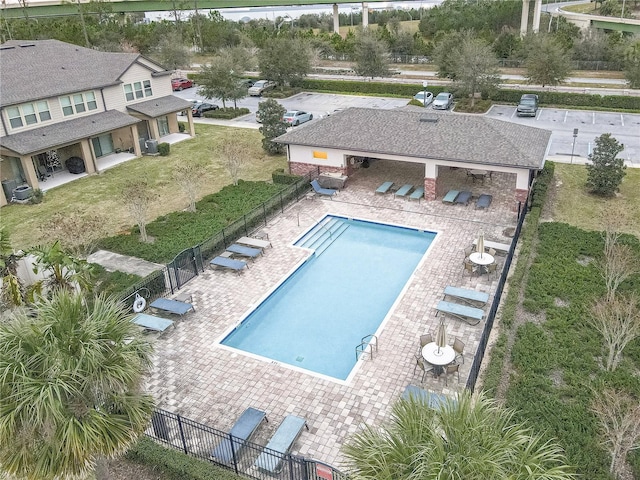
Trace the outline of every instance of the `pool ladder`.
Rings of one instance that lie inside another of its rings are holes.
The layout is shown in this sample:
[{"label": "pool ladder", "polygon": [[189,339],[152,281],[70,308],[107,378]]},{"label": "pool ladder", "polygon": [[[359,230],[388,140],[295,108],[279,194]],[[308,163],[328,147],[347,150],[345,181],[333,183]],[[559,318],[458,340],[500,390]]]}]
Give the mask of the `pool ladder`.
[{"label": "pool ladder", "polygon": [[[361,339],[361,343],[357,346],[355,348],[356,362],[363,353],[368,353],[373,360],[373,353],[374,349],[377,353],[378,345],[378,340],[376,335],[371,334],[366,336]],[[367,352],[367,347],[370,349]]]}]

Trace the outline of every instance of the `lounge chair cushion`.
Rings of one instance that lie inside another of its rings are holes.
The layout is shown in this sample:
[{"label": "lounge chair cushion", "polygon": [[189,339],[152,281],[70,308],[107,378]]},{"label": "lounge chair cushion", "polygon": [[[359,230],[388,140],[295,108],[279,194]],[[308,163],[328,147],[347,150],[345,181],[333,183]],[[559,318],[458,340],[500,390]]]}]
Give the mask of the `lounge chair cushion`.
[{"label": "lounge chair cushion", "polygon": [[492,201],[492,196],[488,194],[481,194],[476,202],[475,207],[478,208],[484,209],[489,207]]},{"label": "lounge chair cushion", "polygon": [[460,204],[468,205],[469,202],[472,196],[472,193],[468,191],[463,191],[459,193],[459,194],[456,198],[455,203]]},{"label": "lounge chair cushion", "polygon": [[147,314],[139,313],[132,319],[133,323],[137,324],[145,329],[154,331],[163,332],[171,326],[174,326],[174,322],[171,320]]},{"label": "lounge chair cushion", "polygon": [[[484,243],[485,249],[492,248],[499,252],[507,253],[510,249],[510,245],[491,241],[485,239]],[[473,245],[476,246],[477,244],[477,238],[473,241]]]},{"label": "lounge chair cushion", "polygon": [[234,451],[237,460],[245,444],[251,437],[262,421],[266,419],[266,412],[250,407],[248,407],[236,421],[229,433],[233,440],[233,446],[230,438],[223,439],[210,454],[213,458],[226,464],[232,463],[234,459]]},{"label": "lounge chair cushion", "polygon": [[435,409],[446,402],[446,396],[433,392],[427,391],[421,388],[411,385],[407,385],[402,395],[402,399],[408,400],[412,398],[416,400],[428,403],[429,407]]},{"label": "lounge chair cushion", "polygon": [[245,246],[237,244],[233,244],[226,248],[226,251],[239,255],[254,258],[262,254],[262,250],[260,249]]},{"label": "lounge chair cushion", "polygon": [[444,291],[444,295],[454,297],[462,300],[467,303],[472,302],[476,302],[485,305],[489,299],[489,294],[475,290],[468,289],[457,287],[447,286]]},{"label": "lounge chair cushion", "polygon": [[277,473],[281,468],[283,455],[288,453],[294,443],[306,425],[306,419],[292,415],[288,415],[283,421],[273,435],[263,451],[255,462],[257,468],[268,473]]},{"label": "lounge chair cushion", "polygon": [[409,184],[405,184],[397,190],[394,194],[395,197],[405,197],[408,193],[413,187],[413,185]]},{"label": "lounge chair cushion", "polygon": [[194,308],[192,304],[180,301],[170,299],[162,298],[158,298],[151,303],[150,306],[152,308],[165,311],[179,315],[183,315]]},{"label": "lounge chair cushion", "polygon": [[460,192],[456,190],[450,190],[445,196],[442,201],[444,203],[448,203],[452,204],[456,202],[455,201]]},{"label": "lounge chair cushion", "polygon": [[249,247],[264,249],[272,246],[271,242],[264,240],[248,237],[242,237],[235,242],[242,245],[251,246]]},{"label": "lounge chair cushion", "polygon": [[248,266],[246,262],[225,257],[218,256],[210,261],[210,266],[217,266],[231,269],[239,271]]},{"label": "lounge chair cushion", "polygon": [[452,315],[472,325],[476,325],[483,319],[484,311],[478,308],[440,300],[436,308],[440,312]]},{"label": "lounge chair cushion", "polygon": [[383,193],[381,194],[387,193],[392,186],[393,184],[393,182],[389,181],[387,182],[385,182],[376,189],[375,193]]},{"label": "lounge chair cushion", "polygon": [[324,188],[320,186],[317,180],[312,180],[311,185],[314,190],[317,194],[331,197],[338,192],[336,191],[338,190]]},{"label": "lounge chair cushion", "polygon": [[414,191],[409,197],[410,199],[415,200],[415,199],[420,200],[424,197],[424,187],[417,187]]}]

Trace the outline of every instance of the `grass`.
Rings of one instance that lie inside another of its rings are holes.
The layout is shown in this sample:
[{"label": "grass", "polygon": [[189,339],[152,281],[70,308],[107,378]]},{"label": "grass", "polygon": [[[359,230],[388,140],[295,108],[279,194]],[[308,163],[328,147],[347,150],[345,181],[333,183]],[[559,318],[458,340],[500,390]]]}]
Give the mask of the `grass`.
[{"label": "grass", "polygon": [[216,192],[232,181],[216,152],[217,148],[225,142],[241,142],[246,144],[249,158],[240,176],[245,181],[269,181],[274,169],[286,167],[286,158],[282,156],[268,156],[261,148],[261,134],[255,130],[196,124],[196,138],[172,145],[170,155],[138,158],[105,171],[100,174],[86,177],[46,192],[43,203],[36,205],[9,205],[2,208],[2,222],[9,230],[13,248],[26,248],[47,241],[46,226],[54,213],[81,212],[89,210],[103,218],[107,234],[112,235],[128,230],[133,221],[126,206],[122,202],[120,193],[124,183],[130,179],[147,176],[155,187],[158,198],[152,205],[149,220],[165,214],[185,208],[188,202],[181,190],[177,187],[172,178],[174,166],[186,162],[197,162],[205,167],[205,179],[197,198]]},{"label": "grass", "polygon": [[634,168],[627,168],[618,197],[607,199],[589,194],[586,189],[587,169],[582,165],[556,164],[555,169],[556,184],[554,189],[555,193],[555,201],[550,214],[554,221],[567,223],[584,230],[603,230],[603,214],[612,207],[619,208],[627,212],[629,219],[624,231],[640,238],[640,186],[640,169]]}]

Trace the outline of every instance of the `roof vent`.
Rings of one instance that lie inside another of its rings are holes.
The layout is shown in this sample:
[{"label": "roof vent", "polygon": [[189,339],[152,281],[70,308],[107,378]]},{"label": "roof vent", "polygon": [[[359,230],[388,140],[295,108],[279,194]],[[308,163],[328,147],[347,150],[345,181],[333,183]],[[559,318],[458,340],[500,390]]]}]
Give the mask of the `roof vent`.
[{"label": "roof vent", "polygon": [[438,115],[428,114],[422,114],[420,118],[420,122],[433,123],[437,123],[439,119],[438,117],[440,117]]}]

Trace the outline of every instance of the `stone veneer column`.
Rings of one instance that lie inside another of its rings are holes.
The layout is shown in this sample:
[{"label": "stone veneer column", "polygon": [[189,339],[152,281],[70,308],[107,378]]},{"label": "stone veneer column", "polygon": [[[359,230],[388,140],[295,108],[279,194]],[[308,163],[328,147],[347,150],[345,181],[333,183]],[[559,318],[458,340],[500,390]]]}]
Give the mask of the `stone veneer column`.
[{"label": "stone veneer column", "polygon": [[289,173],[295,175],[305,175],[312,171],[317,171],[317,165],[308,164],[304,163],[296,162],[289,162]]},{"label": "stone veneer column", "polygon": [[517,212],[518,208],[518,203],[521,202],[522,204],[522,208],[526,208],[526,202],[528,195],[528,190],[520,189],[516,189],[515,192],[515,200],[513,211]]},{"label": "stone veneer column", "polygon": [[424,178],[424,188],[425,192],[424,197],[426,201],[435,200],[436,198],[436,194],[437,178]]}]

